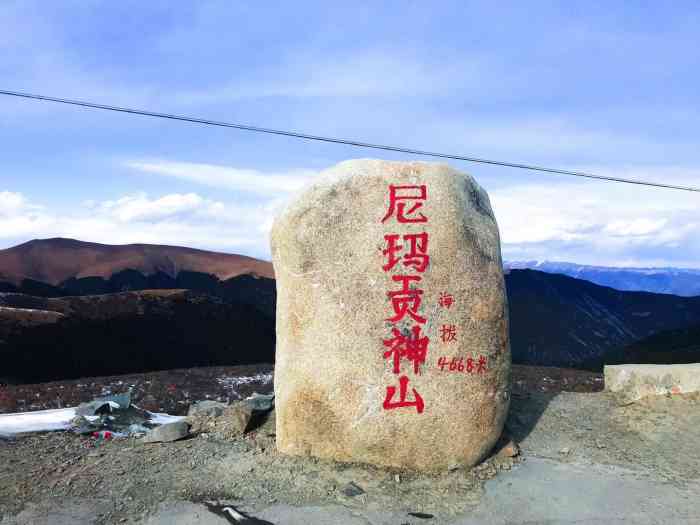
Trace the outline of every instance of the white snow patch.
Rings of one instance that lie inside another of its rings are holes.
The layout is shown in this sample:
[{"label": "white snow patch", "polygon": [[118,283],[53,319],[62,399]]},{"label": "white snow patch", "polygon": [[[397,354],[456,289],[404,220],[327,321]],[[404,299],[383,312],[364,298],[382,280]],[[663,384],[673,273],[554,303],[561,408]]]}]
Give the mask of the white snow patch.
[{"label": "white snow patch", "polygon": [[70,422],[76,415],[76,408],[66,408],[64,409],[57,409],[18,413],[0,414],[0,434],[11,435],[22,433],[31,432],[65,430],[70,428]]},{"label": "white snow patch", "polygon": [[[71,428],[71,422],[76,416],[76,408],[67,408],[63,409],[58,409],[6,414],[0,414],[0,435],[7,436],[23,433],[67,430]],[[157,425],[161,425],[182,420],[185,416],[175,416],[164,413],[154,413],[148,412],[151,422]],[[99,419],[99,416],[85,416],[86,420],[93,421]],[[114,408],[118,408],[118,405],[114,404]]]},{"label": "white snow patch", "polygon": [[166,413],[160,413],[148,412],[149,416],[151,422],[158,425],[162,425],[179,421],[183,420],[185,416],[178,416],[170,415]]},{"label": "white snow patch", "polygon": [[260,373],[253,376],[224,376],[217,378],[217,382],[225,388],[230,389],[235,389],[235,387],[246,384],[256,383],[267,384],[272,381],[273,375],[272,373]]}]

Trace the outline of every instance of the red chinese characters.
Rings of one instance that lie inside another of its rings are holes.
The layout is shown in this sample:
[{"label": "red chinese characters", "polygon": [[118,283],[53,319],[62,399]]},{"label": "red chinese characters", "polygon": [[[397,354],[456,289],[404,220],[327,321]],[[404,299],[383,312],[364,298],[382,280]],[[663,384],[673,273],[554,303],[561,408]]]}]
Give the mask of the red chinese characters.
[{"label": "red chinese characters", "polygon": [[393,401],[396,391],[396,386],[387,386],[387,394],[382,407],[387,410],[404,407],[416,407],[417,413],[422,413],[424,409],[424,402],[422,398],[415,388],[411,389],[413,390],[414,400],[410,401],[406,399],[408,383],[409,382],[408,377],[404,375],[399,378],[399,382],[400,392],[398,401]]},{"label": "red chinese characters", "polygon": [[439,300],[439,305],[442,307],[449,309],[452,305],[454,302],[454,296],[451,294],[444,292],[443,291],[440,295]]},{"label": "red chinese characters", "polygon": [[417,325],[413,327],[410,334],[406,335],[402,334],[397,328],[392,328],[393,338],[383,341],[384,345],[391,348],[383,354],[385,359],[393,356],[394,365],[392,371],[396,374],[400,374],[400,360],[403,358],[413,362],[415,374],[420,374],[420,365],[425,362],[429,341],[428,337],[421,336],[421,327]]},{"label": "red chinese characters", "polygon": [[422,213],[417,211],[423,206],[423,201],[427,200],[427,189],[425,185],[418,186],[412,185],[397,186],[389,185],[389,207],[387,212],[381,221],[383,223],[391,217],[396,216],[396,220],[400,223],[414,223],[427,222],[427,218]]},{"label": "red chinese characters", "polygon": [[446,325],[448,324],[443,324],[440,329],[440,336],[441,340],[445,343],[457,340],[457,334],[456,327],[454,324]]},{"label": "red chinese characters", "polygon": [[428,245],[428,234],[425,232],[417,234],[409,234],[403,235],[404,245],[398,244],[401,235],[395,234],[389,234],[384,236],[387,247],[382,251],[388,261],[382,267],[383,271],[388,271],[394,268],[402,258],[398,255],[406,245],[408,248],[407,252],[403,257],[403,266],[408,267],[413,267],[417,272],[422,273],[427,269],[430,259],[427,253]]},{"label": "red chinese characters", "polygon": [[[382,406],[386,410],[409,407],[420,413],[424,412],[425,405],[422,397],[415,388],[410,388],[413,397],[409,399],[409,376],[401,369],[404,361],[411,363],[413,375],[420,375],[420,366],[426,362],[429,343],[429,338],[421,333],[421,325],[426,323],[426,319],[420,312],[424,291],[419,288],[423,274],[431,263],[428,252],[429,236],[426,231],[414,233],[401,234],[392,233],[384,235],[385,247],[381,250],[384,257],[383,271],[402,271],[392,275],[392,281],[399,285],[386,293],[393,313],[385,319],[393,324],[391,337],[382,340],[383,346],[387,348],[383,354],[384,360],[390,360],[393,374],[398,375],[398,396],[396,385],[386,386],[386,395]],[[381,223],[393,218],[399,223],[427,223],[428,219],[421,210],[427,198],[427,189],[425,185],[389,185],[389,207]],[[410,329],[400,329],[396,324],[404,321],[414,323]]]},{"label": "red chinese characters", "polygon": [[391,277],[393,281],[402,283],[401,289],[387,292],[387,296],[391,299],[391,304],[394,311],[394,316],[387,319],[387,321],[396,322],[402,321],[407,314],[415,321],[419,323],[425,323],[426,319],[418,314],[418,310],[421,304],[421,295],[424,293],[422,289],[410,288],[410,282],[421,282],[421,276],[401,275],[395,275]]}]

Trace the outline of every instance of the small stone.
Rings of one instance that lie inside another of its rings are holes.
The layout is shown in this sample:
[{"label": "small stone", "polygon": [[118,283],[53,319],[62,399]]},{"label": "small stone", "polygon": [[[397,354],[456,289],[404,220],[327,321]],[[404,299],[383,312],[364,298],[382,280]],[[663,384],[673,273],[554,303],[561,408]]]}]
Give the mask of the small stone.
[{"label": "small stone", "polygon": [[597,448],[602,449],[606,448],[606,445],[602,441],[597,439],[595,442]]},{"label": "small stone", "polygon": [[177,422],[168,423],[155,428],[148,432],[144,438],[144,443],[171,442],[176,441],[188,436],[190,425],[185,421],[175,421]]},{"label": "small stone", "polygon": [[225,438],[233,438],[244,434],[252,417],[252,411],[249,407],[242,404],[238,404],[230,406],[226,409],[220,418],[219,425],[216,426],[220,428]]},{"label": "small stone", "polygon": [[228,406],[224,409],[220,416],[216,417],[203,414],[188,416],[187,421],[191,426],[191,432],[194,434],[212,434],[225,439],[232,439],[244,434],[252,417],[252,411],[250,407],[240,402]]},{"label": "small stone", "polygon": [[400,483],[401,481],[400,475],[398,474],[396,474],[394,478],[396,483]]},{"label": "small stone", "polygon": [[353,482],[349,482],[346,486],[341,489],[341,492],[346,496],[351,497],[355,497],[366,493],[363,489]]},{"label": "small stone", "polygon": [[228,405],[220,402],[209,400],[203,400],[190,405],[187,416],[203,415],[215,417],[221,416]]},{"label": "small stone", "polygon": [[257,412],[266,412],[272,410],[274,407],[274,394],[261,394],[254,392],[251,396],[240,402],[249,407],[252,411]]},{"label": "small stone", "polygon": [[500,457],[510,457],[510,458],[518,456],[520,452],[519,446],[512,440],[508,440],[500,449],[497,455]]},{"label": "small stone", "polygon": [[559,450],[559,454],[564,455],[568,455],[571,453],[571,449],[569,447],[565,447]]}]

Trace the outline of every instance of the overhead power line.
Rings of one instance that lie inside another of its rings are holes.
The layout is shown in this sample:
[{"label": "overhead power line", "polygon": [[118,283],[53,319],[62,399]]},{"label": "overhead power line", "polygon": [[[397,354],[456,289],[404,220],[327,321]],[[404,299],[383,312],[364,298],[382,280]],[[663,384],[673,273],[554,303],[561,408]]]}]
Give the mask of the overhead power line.
[{"label": "overhead power line", "polygon": [[211,120],[187,116],[162,113],[138,109],[99,104],[85,101],[73,100],[15,91],[0,90],[0,94],[22,98],[46,101],[111,111],[187,122],[290,137],[321,142],[331,143],[424,156],[449,159],[543,172],[548,173],[623,183],[695,192],[700,192],[700,187],[677,185],[635,179],[598,175],[591,173],[550,168],[526,164],[493,160],[462,155],[442,153],[396,146],[369,143],[351,139],[343,139],[261,127],[243,124]]}]

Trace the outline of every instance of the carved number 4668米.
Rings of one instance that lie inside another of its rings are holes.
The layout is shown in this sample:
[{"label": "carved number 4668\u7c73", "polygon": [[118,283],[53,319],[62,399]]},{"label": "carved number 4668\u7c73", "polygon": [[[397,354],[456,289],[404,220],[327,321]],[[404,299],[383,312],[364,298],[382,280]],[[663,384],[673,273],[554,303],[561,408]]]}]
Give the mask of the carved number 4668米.
[{"label": "carved number 4668\u7c73", "polygon": [[452,357],[450,360],[447,356],[443,356],[438,359],[438,365],[441,371],[472,373],[476,373],[480,374],[486,372],[486,365],[487,359],[483,356],[479,357],[478,361],[471,357],[466,358],[466,360],[462,357]]}]

